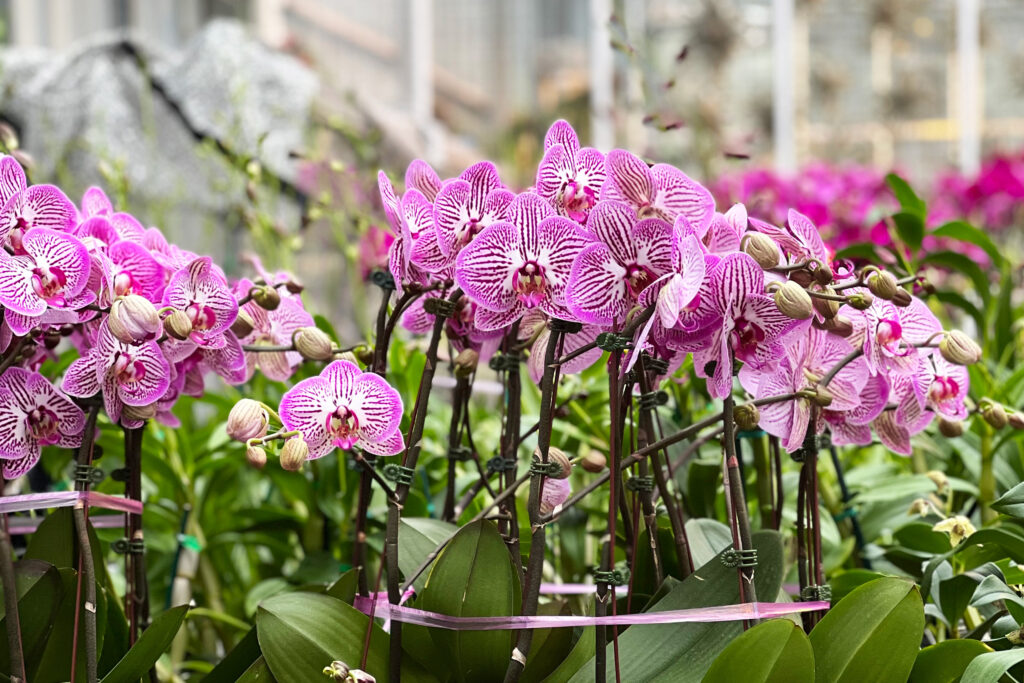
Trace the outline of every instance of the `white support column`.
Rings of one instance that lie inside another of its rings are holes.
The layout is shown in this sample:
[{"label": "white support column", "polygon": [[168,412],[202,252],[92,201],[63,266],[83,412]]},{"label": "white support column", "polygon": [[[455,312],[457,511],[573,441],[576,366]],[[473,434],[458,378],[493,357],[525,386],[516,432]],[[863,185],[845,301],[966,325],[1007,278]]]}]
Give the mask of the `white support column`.
[{"label": "white support column", "polygon": [[958,118],[959,128],[959,151],[958,158],[960,171],[967,175],[974,175],[980,167],[981,153],[981,115],[983,108],[980,93],[979,80],[981,76],[979,65],[979,18],[980,13],[979,0],[957,0],[956,22],[959,104]]},{"label": "white support column", "polygon": [[[627,67],[627,75],[628,89],[626,94],[627,114],[625,134],[625,142],[629,148],[640,153],[647,149],[649,128],[644,124],[645,111],[644,78],[643,67],[638,63],[630,63]],[[647,41],[647,0],[626,0],[624,16],[625,27],[628,39],[634,48],[644,51]]]},{"label": "white support column", "polygon": [[423,152],[429,161],[437,163],[442,152],[440,148],[440,137],[434,117],[434,25],[433,0],[406,0],[405,15],[406,50],[409,106],[412,117],[423,144]]},{"label": "white support column", "polygon": [[11,45],[18,47],[42,47],[41,23],[47,10],[46,3],[38,0],[11,0],[10,6],[11,32]]},{"label": "white support column", "polygon": [[279,48],[284,45],[288,37],[288,28],[285,13],[285,0],[256,0],[254,4],[254,15],[253,20],[257,34],[264,43],[273,48]]},{"label": "white support column", "polygon": [[773,66],[772,102],[773,152],[775,168],[782,173],[793,173],[796,169],[795,136],[795,98],[793,57],[794,23],[794,0],[773,0],[773,21],[772,26]]},{"label": "white support column", "polygon": [[614,57],[608,23],[612,13],[611,0],[590,0],[590,75],[591,141],[594,147],[603,150],[611,149],[615,143],[615,133],[613,116],[614,100]]}]

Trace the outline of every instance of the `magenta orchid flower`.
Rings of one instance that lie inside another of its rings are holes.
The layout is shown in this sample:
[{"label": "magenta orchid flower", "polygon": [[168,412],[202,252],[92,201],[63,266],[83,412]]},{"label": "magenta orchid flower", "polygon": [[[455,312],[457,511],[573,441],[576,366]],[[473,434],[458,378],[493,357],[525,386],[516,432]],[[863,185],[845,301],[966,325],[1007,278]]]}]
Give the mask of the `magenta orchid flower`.
[{"label": "magenta orchid flower", "polygon": [[280,407],[281,420],[286,429],[298,431],[308,446],[310,459],[322,457],[335,448],[346,450],[357,447],[376,455],[386,456],[398,454],[404,450],[404,440],[399,428],[403,412],[402,401],[397,391],[378,375],[361,371],[354,363],[338,360],[328,365],[319,376],[304,379],[283,395]]},{"label": "magenta orchid flower", "polygon": [[[906,410],[902,411],[896,410],[882,410],[873,421],[872,426],[880,442],[896,454],[907,456],[912,454],[911,437],[925,429],[934,417],[934,413],[928,410]],[[906,408],[913,406],[915,389],[913,379],[907,375],[893,375],[891,379],[889,401]]]},{"label": "magenta orchid flower", "polygon": [[71,231],[76,225],[77,209],[58,187],[51,185],[38,185],[28,186],[24,172],[19,164],[11,156],[5,156],[0,159],[0,200],[4,201],[0,214],[0,241],[11,246],[15,254],[23,253],[22,241],[26,233],[33,228],[46,228],[58,231]]},{"label": "magenta orchid flower", "polygon": [[554,209],[536,193],[528,192],[518,195],[508,207],[508,220],[492,224],[459,252],[455,274],[456,281],[466,294],[484,309],[477,312],[476,321],[481,330],[501,329],[520,319],[527,310],[538,308],[549,316],[565,319],[572,318],[566,299],[566,289],[573,266],[573,258],[587,245],[588,237],[572,220],[554,215]]},{"label": "magenta orchid flower", "polygon": [[151,341],[136,345],[125,344],[114,337],[104,320],[100,326],[95,346],[84,356],[76,360],[69,366],[61,388],[71,396],[87,398],[102,392],[106,413],[114,423],[120,420],[127,427],[138,427],[142,425],[142,421],[129,418],[121,419],[124,406],[142,407],[154,403],[164,395],[169,386],[171,370],[157,342]]},{"label": "magenta orchid flower", "polygon": [[821,410],[820,419],[829,427],[832,443],[838,446],[849,445],[869,445],[873,440],[871,425],[887,406],[890,390],[890,384],[883,374],[868,377],[861,391],[860,402],[855,408],[847,411],[839,411],[826,408]]},{"label": "magenta orchid flower", "polygon": [[659,218],[673,224],[680,216],[684,217],[696,234],[702,236],[707,232],[713,218],[715,206],[714,199],[708,190],[671,165],[659,163],[649,167],[643,160],[627,151],[619,149],[610,151],[606,158],[606,180],[601,192],[601,198],[621,201],[630,205],[640,218]]},{"label": "magenta orchid flower", "polygon": [[[767,371],[760,370],[745,364],[738,374],[743,387],[757,399],[783,395],[813,389],[823,377],[854,349],[845,339],[814,328],[808,328],[806,335],[801,335],[786,346],[785,353],[776,366]],[[791,452],[800,448],[807,430],[812,412],[810,400],[805,397],[762,406],[760,426],[769,433],[782,439],[782,446]],[[827,387],[833,398],[829,409],[838,412],[850,411],[860,406],[862,389],[870,376],[863,358],[858,358],[843,367],[831,380]],[[820,421],[815,427],[818,433],[825,425]]]},{"label": "magenta orchid flower", "polygon": [[[286,346],[291,344],[293,335],[299,328],[314,326],[313,317],[303,308],[300,298],[283,297],[276,310],[268,311],[251,301],[243,305],[242,309],[248,313],[253,322],[253,331],[241,340],[241,344],[257,346]],[[275,381],[284,381],[291,377],[295,369],[302,361],[301,355],[294,351],[269,351],[265,352],[246,353],[246,378],[251,377],[257,367],[268,378]],[[251,281],[244,279],[235,284],[236,295],[244,296],[253,285]]]},{"label": "magenta orchid flower", "polygon": [[84,421],[83,411],[55,388],[48,380],[39,374],[16,367],[6,369],[0,380],[0,456],[3,461],[3,475],[5,479],[14,479],[28,471],[39,459],[42,446],[55,445],[64,448],[74,448],[81,444]]},{"label": "magenta orchid flower", "polygon": [[715,213],[707,232],[701,237],[709,252],[714,254],[723,255],[740,250],[740,243],[748,225],[748,214],[745,206],[737,203],[724,214]]},{"label": "magenta orchid flower", "polygon": [[824,243],[817,228],[811,220],[797,211],[790,209],[788,213],[786,225],[779,227],[757,219],[751,219],[750,223],[756,230],[769,236],[783,249],[790,258],[791,262],[796,263],[816,258],[828,267],[832,261],[832,254]]},{"label": "magenta orchid flower", "polygon": [[92,186],[87,189],[83,195],[81,203],[81,216],[83,220],[95,217],[101,217],[106,218],[111,216],[114,212],[112,203],[102,188],[96,186]]},{"label": "magenta orchid flower", "polygon": [[238,305],[222,274],[215,270],[210,257],[200,257],[175,273],[167,284],[163,297],[163,305],[186,313],[193,324],[189,340],[200,346],[218,348],[225,344],[224,334],[237,317]]},{"label": "magenta orchid flower", "polygon": [[967,367],[948,362],[941,355],[934,353],[923,355],[916,371],[911,380],[913,391],[905,393],[895,413],[896,421],[905,424],[916,424],[921,417],[922,411],[929,411],[951,420],[964,420],[969,416],[965,403],[969,388],[969,375]]},{"label": "magenta orchid flower", "polygon": [[[469,348],[479,353],[479,362],[486,363],[497,350],[504,335],[503,330],[481,330],[476,323],[476,316],[481,309],[467,296],[463,295],[456,303],[456,310],[453,316],[447,318],[444,330],[449,341],[458,353]],[[442,297],[441,291],[431,291],[426,293],[411,304],[402,316],[401,325],[414,334],[429,334],[432,330],[435,318],[425,310],[424,304],[427,299]]]},{"label": "magenta orchid flower", "polygon": [[855,346],[863,344],[864,355],[871,373],[893,373],[908,375],[917,370],[920,354],[915,345],[924,343],[942,329],[938,320],[921,300],[914,297],[910,305],[898,308],[892,303],[875,297],[870,307],[863,311],[858,311],[847,305],[841,307],[840,314],[848,317],[853,323],[854,331],[850,339]]},{"label": "magenta orchid flower", "polygon": [[[395,234],[395,238],[390,247],[388,261],[389,270],[397,285],[414,284],[426,285],[432,278],[429,270],[419,267],[413,260],[413,253],[417,253],[417,260],[421,260],[428,255],[433,265],[435,252],[440,254],[434,221],[423,214],[425,197],[417,191],[406,193],[412,197],[403,205],[386,175],[381,171],[378,175],[378,185],[385,214]],[[423,243],[417,251],[417,242],[422,236]],[[413,219],[410,225],[409,216]]]},{"label": "magenta orchid flower", "polygon": [[117,241],[108,248],[105,256],[100,257],[104,272],[104,278],[107,288],[107,296],[112,300],[116,297],[135,294],[156,302],[160,301],[165,283],[165,270],[148,250],[139,244],[131,241]]},{"label": "magenta orchid flower", "polygon": [[621,202],[602,200],[592,209],[586,229],[596,240],[577,253],[573,263],[566,297],[575,316],[582,321],[594,324],[611,325],[622,322],[630,309],[638,300],[642,292],[660,278],[672,272],[678,261],[676,236],[671,225],[663,220],[652,218],[638,220],[630,206]]},{"label": "magenta orchid flower", "polygon": [[606,176],[604,154],[593,148],[580,148],[577,134],[568,122],[559,119],[548,129],[544,143],[545,155],[539,166],[536,179],[536,192],[551,203],[558,213],[582,224],[586,223],[589,212],[598,201]]},{"label": "magenta orchid flower", "polygon": [[420,192],[429,202],[433,203],[442,186],[441,180],[436,172],[427,162],[417,159],[408,165],[405,176],[405,186],[407,191],[414,189]]},{"label": "magenta orchid flower", "polygon": [[456,253],[482,231],[495,222],[506,220],[506,210],[515,195],[503,187],[494,164],[484,161],[467,168],[458,179],[447,181],[438,193],[434,203],[434,213],[440,250],[446,255]]},{"label": "magenta orchid flower", "polygon": [[[535,337],[529,353],[527,367],[530,377],[536,384],[540,385],[544,372],[544,359],[550,335],[547,316],[537,309],[533,309],[526,314],[521,321],[519,335],[524,341]],[[560,349],[560,355],[568,355],[594,342],[599,334],[607,330],[597,325],[584,325],[579,333],[565,333]],[[602,357],[603,351],[599,348],[594,347],[560,365],[559,370],[562,375],[576,374],[590,367]]]},{"label": "magenta orchid flower", "polygon": [[799,327],[805,321],[797,321],[782,314],[764,288],[764,272],[751,257],[744,253],[733,253],[724,257],[713,270],[702,294],[700,317],[704,318],[703,333],[695,333],[690,346],[680,346],[685,350],[693,350],[695,371],[699,377],[706,377],[709,393],[714,398],[726,398],[732,391],[733,359],[739,360],[755,369],[769,369],[783,354],[783,338]]},{"label": "magenta orchid flower", "polygon": [[77,299],[88,283],[90,272],[90,261],[87,249],[80,241],[68,234],[44,228],[37,228],[25,234],[22,240],[23,254],[11,256],[0,249],[0,303],[10,311],[31,317],[41,316],[48,308],[67,308],[78,303]]}]

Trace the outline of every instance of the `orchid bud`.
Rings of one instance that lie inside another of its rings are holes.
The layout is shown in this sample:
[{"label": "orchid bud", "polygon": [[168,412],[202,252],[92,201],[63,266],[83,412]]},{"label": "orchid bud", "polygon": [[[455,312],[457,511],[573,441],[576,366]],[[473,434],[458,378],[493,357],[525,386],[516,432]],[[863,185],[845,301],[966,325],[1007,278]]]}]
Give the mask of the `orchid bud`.
[{"label": "orchid bud", "polygon": [[779,249],[775,242],[765,234],[757,232],[747,232],[742,239],[742,250],[754,259],[763,270],[769,270],[779,265],[780,257]]},{"label": "orchid bud", "polygon": [[1008,424],[1011,428],[1018,430],[1024,429],[1024,414],[1012,410],[1009,411],[1007,416]]},{"label": "orchid bud", "polygon": [[324,668],[322,673],[336,683],[376,683],[375,677],[368,673],[362,670],[349,668],[348,665],[341,661],[333,661],[329,666]]},{"label": "orchid bud", "polygon": [[472,349],[467,348],[460,352],[454,360],[454,373],[456,377],[463,378],[468,378],[476,371],[479,360],[479,353]]},{"label": "orchid bud", "polygon": [[266,452],[262,447],[253,445],[246,448],[246,460],[249,465],[256,469],[261,469],[267,464],[267,456]]},{"label": "orchid bud", "polygon": [[970,365],[980,361],[982,354],[982,350],[976,342],[963,332],[959,330],[953,330],[943,334],[939,344],[939,349],[943,358],[951,363],[959,365]]},{"label": "orchid bud", "polygon": [[[812,302],[815,310],[825,319],[830,319],[835,317],[838,313],[840,305],[839,301],[822,297],[812,296]],[[822,286],[815,283],[810,291],[829,296],[836,296],[837,294],[834,288],[830,285]]]},{"label": "orchid bud", "polygon": [[855,292],[847,297],[847,303],[856,310],[861,311],[865,310],[871,307],[873,300],[872,296],[864,292]]},{"label": "orchid bud", "polygon": [[953,438],[961,436],[964,432],[963,424],[961,421],[951,420],[944,418],[940,418],[938,422],[938,428],[941,435],[947,438]]},{"label": "orchid bud", "polygon": [[334,347],[329,336],[319,328],[311,327],[301,327],[293,335],[294,344],[296,349],[304,359],[314,361],[326,361],[333,357]]},{"label": "orchid bud", "polygon": [[294,276],[290,276],[284,285],[287,291],[292,294],[301,294],[305,288],[303,284]]},{"label": "orchid bud", "polygon": [[48,350],[52,350],[58,346],[62,338],[60,330],[49,328],[43,332],[43,345]]},{"label": "orchid bud", "polygon": [[899,288],[900,288],[897,280],[893,274],[887,271],[874,271],[867,277],[867,287],[872,294],[883,300],[892,300]]},{"label": "orchid bud", "polygon": [[929,501],[923,498],[916,498],[911,504],[907,512],[908,516],[918,515],[924,517],[929,515],[933,509]]},{"label": "orchid bud", "polygon": [[229,437],[237,441],[245,443],[252,439],[258,439],[264,437],[267,433],[269,422],[269,414],[265,407],[256,400],[245,398],[237,402],[230,410],[226,425],[226,431]]},{"label": "orchid bud", "polygon": [[253,301],[262,308],[269,311],[275,310],[280,304],[280,295],[273,286],[265,285],[254,289],[252,296]]},{"label": "orchid bud", "polygon": [[760,418],[760,412],[757,406],[749,403],[735,406],[734,411],[734,420],[737,427],[742,431],[752,431],[758,429]]},{"label": "orchid bud", "polygon": [[899,287],[891,300],[894,305],[898,307],[904,307],[908,306],[912,303],[913,299],[912,295],[906,290],[901,287]]},{"label": "orchid bud", "polygon": [[345,351],[334,354],[333,358],[336,360],[345,361],[349,362],[355,365],[358,365],[358,360],[355,354],[350,351]]},{"label": "orchid bud", "polygon": [[810,318],[814,312],[814,307],[810,296],[804,288],[792,281],[786,281],[776,289],[774,295],[775,304],[781,313],[796,320],[804,320]]},{"label": "orchid bud", "polygon": [[126,419],[136,421],[147,421],[153,419],[156,415],[156,408],[155,404],[150,404],[143,406],[131,406],[127,405],[123,406],[121,416]]},{"label": "orchid bud", "polygon": [[159,335],[161,328],[161,322],[155,306],[147,299],[138,295],[130,294],[116,299],[111,305],[108,321],[109,330],[118,340],[126,344],[134,345],[154,339]]},{"label": "orchid bud", "polygon": [[303,464],[307,460],[309,453],[308,444],[299,436],[295,436],[287,439],[279,454],[280,463],[283,469],[290,471],[296,471],[300,470]]},{"label": "orchid bud", "polygon": [[164,320],[164,330],[168,336],[181,341],[187,340],[192,332],[193,326],[192,322],[187,314],[182,311],[176,310],[170,313]]},{"label": "orchid bud", "polygon": [[822,286],[830,285],[834,279],[833,271],[828,266],[820,265],[813,270],[813,276],[816,283]]},{"label": "orchid bud", "polygon": [[539,506],[541,514],[546,515],[551,513],[561,506],[568,498],[571,491],[570,484],[567,478],[557,478],[549,477],[544,479]]},{"label": "orchid bud", "polygon": [[243,339],[251,334],[254,328],[255,323],[251,315],[245,309],[240,308],[237,313],[236,319],[232,324],[230,329],[239,339]]},{"label": "orchid bud", "polygon": [[938,492],[940,493],[946,490],[949,486],[949,480],[944,472],[937,470],[933,470],[926,472],[926,476],[935,484]]},{"label": "orchid bud", "polygon": [[374,359],[374,350],[366,345],[359,345],[353,352],[360,363],[364,366],[370,366]]},{"label": "orchid bud", "polygon": [[826,321],[823,328],[841,337],[849,337],[854,331],[852,322],[849,318],[840,315]]},{"label": "orchid bud", "polygon": [[825,385],[816,385],[813,389],[813,395],[810,397],[813,403],[820,407],[825,408],[829,407],[833,401],[833,395]]},{"label": "orchid bud", "polygon": [[605,456],[596,452],[592,451],[585,456],[584,456],[580,463],[582,468],[586,471],[592,473],[599,473],[604,471],[607,466],[607,460]]},{"label": "orchid bud", "polygon": [[[549,447],[548,452],[548,461],[556,463],[560,466],[561,470],[559,474],[547,476],[562,479],[568,478],[571,475],[572,465],[569,459],[562,450],[554,447]],[[541,454],[539,449],[535,449],[534,456],[537,461],[541,461]]]},{"label": "orchid bud", "polygon": [[1008,422],[1008,417],[1004,407],[999,403],[984,398],[980,406],[980,412],[984,420],[991,426],[996,429],[1000,429],[1006,426]]}]

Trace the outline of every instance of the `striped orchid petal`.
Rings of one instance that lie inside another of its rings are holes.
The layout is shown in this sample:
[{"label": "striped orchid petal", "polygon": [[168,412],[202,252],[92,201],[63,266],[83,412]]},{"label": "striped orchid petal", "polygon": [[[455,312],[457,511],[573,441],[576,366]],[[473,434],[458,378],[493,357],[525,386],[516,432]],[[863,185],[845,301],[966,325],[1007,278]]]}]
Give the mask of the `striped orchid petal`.
[{"label": "striped orchid petal", "polygon": [[495,311],[479,306],[475,312],[475,322],[477,327],[484,332],[490,332],[500,330],[504,330],[517,321],[524,315],[527,309],[517,300],[512,307],[504,311]]},{"label": "striped orchid petal", "polygon": [[500,222],[492,225],[483,231],[459,253],[456,266],[456,281],[466,294],[483,306],[496,311],[508,311],[517,301],[513,280],[517,272],[527,261],[522,242],[522,234],[518,227],[508,222]]},{"label": "striped orchid petal", "polygon": [[433,202],[442,185],[441,181],[437,173],[427,162],[418,159],[411,162],[407,168],[405,176],[405,186],[407,191],[415,189],[424,195],[428,201]]},{"label": "striped orchid petal", "polygon": [[561,145],[571,159],[574,159],[576,154],[580,148],[579,139],[574,129],[567,121],[561,119],[554,122],[549,128],[544,139],[544,149],[546,151],[557,145]]},{"label": "striped orchid petal", "polygon": [[566,296],[574,315],[580,320],[591,324],[609,325],[623,318],[628,311],[626,278],[627,270],[618,263],[609,247],[603,243],[595,243],[586,247],[579,253],[574,261]]},{"label": "striped orchid petal", "polygon": [[418,190],[414,189],[406,192],[401,201],[403,217],[407,225],[411,242],[410,261],[431,274],[441,273],[450,263],[450,259],[440,249],[435,226],[433,204]]},{"label": "striped orchid petal", "polygon": [[525,253],[532,256],[536,254],[538,247],[538,235],[541,222],[554,215],[553,209],[544,199],[534,192],[524,192],[516,196],[506,209],[507,221],[515,225],[520,232]]},{"label": "striped orchid petal", "polygon": [[665,164],[656,164],[650,170],[656,189],[656,194],[652,202],[654,214],[673,223],[678,216],[684,216],[696,233],[701,236],[707,232],[715,213],[715,203],[710,191],[671,165]]},{"label": "striped orchid petal", "polygon": [[606,158],[606,179],[601,195],[601,199],[615,199],[627,202],[634,207],[649,206],[654,199],[656,190],[654,178],[648,165],[638,157],[625,150],[617,149],[609,152]]},{"label": "striped orchid petal", "polygon": [[910,442],[911,432],[896,420],[894,411],[883,411],[872,423],[875,432],[882,444],[897,454],[908,456],[912,455],[912,447]]},{"label": "striped orchid petal", "polygon": [[309,458],[314,459],[322,457],[335,448],[327,432],[328,416],[335,410],[334,399],[329,382],[318,376],[300,381],[282,397],[279,411],[284,427],[291,431],[298,431],[309,448]]},{"label": "striped orchid petal", "polygon": [[75,228],[77,217],[77,209],[58,187],[51,185],[33,185],[11,196],[0,210],[0,234],[14,249],[16,253],[21,251],[21,240],[28,231],[35,228],[45,228],[58,231],[70,231]]},{"label": "striped orchid petal", "polygon": [[81,215],[86,218],[97,217],[108,217],[114,213],[112,204],[106,194],[100,187],[92,186],[86,190],[82,197],[81,208]]},{"label": "striped orchid petal", "polygon": [[359,419],[361,439],[373,442],[381,441],[390,437],[398,431],[403,413],[403,405],[398,392],[381,377],[373,373],[362,373],[353,383],[350,401],[350,406]]},{"label": "striped orchid petal", "polygon": [[91,252],[105,252],[110,246],[122,238],[107,218],[98,216],[89,218],[80,223],[74,231],[75,236],[79,238]]},{"label": "striped orchid petal", "polygon": [[223,277],[214,268],[210,257],[199,257],[172,275],[163,294],[163,305],[172,307],[187,314],[192,322],[192,340],[201,345],[223,346],[219,339],[237,317],[238,305]]},{"label": "striped orchid petal", "polygon": [[4,205],[15,195],[23,191],[27,188],[27,180],[24,171],[21,166],[14,157],[8,155],[4,155],[0,157],[0,205]]},{"label": "striped orchid petal", "polygon": [[483,161],[469,167],[460,175],[460,179],[468,183],[470,187],[470,193],[468,203],[468,207],[471,212],[477,214],[483,213],[487,196],[492,191],[502,187],[497,169],[494,164],[488,161]]},{"label": "striped orchid petal", "polygon": [[2,467],[2,475],[5,480],[12,481],[28,473],[35,465],[38,461],[39,457],[32,455],[28,455],[22,458],[14,460],[4,460]]},{"label": "striped orchid petal", "polygon": [[54,388],[50,381],[39,374],[16,367],[7,369],[0,381],[0,458],[7,460],[19,460],[28,456],[38,460],[42,445],[73,447],[80,443],[84,424],[84,416],[82,410]]},{"label": "striped orchid petal", "polygon": [[[246,359],[246,355],[236,335],[228,329],[222,336],[224,343],[218,348],[201,348],[199,352],[201,360],[200,365],[203,370],[213,372],[219,376],[227,383],[233,385],[244,383],[248,378]],[[284,362],[287,366],[287,376],[277,381],[283,381],[291,376],[292,368],[302,360],[298,353],[290,352],[284,352]],[[269,379],[277,379],[268,374]],[[263,372],[267,374],[264,367]]]},{"label": "striped orchid petal", "polygon": [[115,338],[104,320],[101,326],[96,350],[99,360],[98,369],[103,376],[105,394],[108,389],[108,382],[116,392],[119,399],[126,405],[137,406],[149,405],[159,399],[166,391],[169,385],[170,367],[157,342],[152,341],[137,345],[126,344]]},{"label": "striped orchid petal", "polygon": [[374,455],[387,457],[400,454],[406,450],[405,442],[403,434],[397,430],[391,437],[377,441],[370,441],[366,439],[361,439],[357,442],[357,446],[363,450]]},{"label": "striped orchid petal", "polygon": [[0,253],[0,303],[12,311],[33,317],[41,315],[48,307],[63,308],[86,287],[90,272],[90,261],[87,249],[82,243],[70,235],[43,228],[38,228],[24,235],[22,244],[26,254],[22,256],[11,256],[4,252]]},{"label": "striped orchid petal", "polygon": [[107,254],[108,258],[109,268],[105,274],[110,293],[113,297],[136,294],[155,301],[162,292],[165,280],[165,270],[145,248],[137,243],[129,241],[120,241],[110,246]]},{"label": "striped orchid petal", "polygon": [[380,193],[383,209],[390,224],[397,235],[400,234],[401,213],[398,199],[390,180],[384,172],[381,170],[378,174],[378,188]]},{"label": "striped orchid petal", "polygon": [[588,220],[587,229],[597,241],[604,243],[616,257],[623,261],[631,261],[636,259],[635,245],[631,242],[631,232],[636,222],[635,212],[624,202],[608,201],[602,200],[593,209]]},{"label": "striped orchid petal", "polygon": [[141,243],[150,248],[146,241],[158,238],[165,248],[169,247],[161,232],[157,228],[146,229],[133,215],[123,212],[112,213],[108,220],[115,229],[122,240],[126,240]]},{"label": "striped orchid petal", "polygon": [[554,317],[565,317],[569,311],[566,293],[576,255],[588,245],[589,239],[573,221],[559,216],[551,216],[539,224],[537,231],[537,244],[535,252],[538,264],[542,267],[546,293],[540,304],[542,310]]}]

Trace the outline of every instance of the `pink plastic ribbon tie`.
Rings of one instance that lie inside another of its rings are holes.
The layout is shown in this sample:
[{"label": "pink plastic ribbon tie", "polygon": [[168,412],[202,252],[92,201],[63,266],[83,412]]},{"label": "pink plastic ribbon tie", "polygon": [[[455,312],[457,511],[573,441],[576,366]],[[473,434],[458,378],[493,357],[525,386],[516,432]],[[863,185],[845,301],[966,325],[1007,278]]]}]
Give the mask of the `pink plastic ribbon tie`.
[{"label": "pink plastic ribbon tie", "polygon": [[[625,625],[647,625],[677,623],[704,623],[771,618],[802,612],[826,610],[831,604],[826,601],[787,603],[747,603],[735,605],[598,617],[577,615],[567,616],[536,616],[456,617],[383,602],[377,596],[376,601],[375,616],[417,625],[454,630],[508,630],[590,626]],[[354,606],[361,611],[368,614],[370,605],[375,598],[357,597]]]},{"label": "pink plastic ribbon tie", "polygon": [[88,506],[124,512],[139,515],[143,513],[143,506],[141,502],[116,496],[90,491],[67,491],[57,492],[33,493],[0,498],[0,514],[18,512],[74,506],[80,499]]}]

